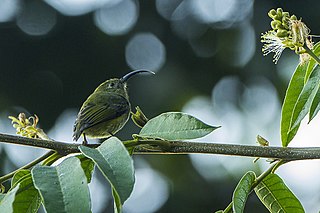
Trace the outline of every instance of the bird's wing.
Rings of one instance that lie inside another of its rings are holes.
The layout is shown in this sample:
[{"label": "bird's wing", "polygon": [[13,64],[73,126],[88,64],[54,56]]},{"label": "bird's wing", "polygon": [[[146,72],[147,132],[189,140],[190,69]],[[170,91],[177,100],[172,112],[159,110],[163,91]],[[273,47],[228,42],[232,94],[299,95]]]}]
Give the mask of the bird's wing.
[{"label": "bird's wing", "polygon": [[89,97],[87,101],[83,105],[80,110],[74,126],[74,139],[77,140],[80,136],[84,130],[101,123],[116,118],[125,113],[130,111],[130,107],[129,103],[127,99],[120,95],[109,93],[96,94],[94,98]]}]

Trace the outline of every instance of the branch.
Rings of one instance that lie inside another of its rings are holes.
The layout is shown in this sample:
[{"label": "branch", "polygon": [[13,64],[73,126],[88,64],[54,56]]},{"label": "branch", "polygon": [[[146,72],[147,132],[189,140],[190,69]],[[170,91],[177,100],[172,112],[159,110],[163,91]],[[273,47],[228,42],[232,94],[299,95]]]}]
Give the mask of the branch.
[{"label": "branch", "polygon": [[[50,140],[37,139],[22,137],[13,135],[1,134],[0,132],[0,142],[13,144],[20,145],[30,146],[39,148],[43,148],[57,151],[59,154],[64,155],[72,153],[76,153],[80,152],[78,148],[81,144],[69,143],[61,142]],[[89,147],[97,147],[97,145],[89,145]]]},{"label": "branch", "polygon": [[[125,146],[130,147],[135,147],[135,154],[188,154],[192,153],[213,154],[240,156],[255,157],[276,159],[280,159],[288,161],[314,159],[320,159],[320,147],[301,148],[279,147],[268,147],[244,145],[214,143],[205,143],[182,141],[149,140],[144,140],[141,139],[135,140],[124,141]],[[54,150],[63,155],[80,152],[78,148],[81,144],[69,143],[46,140],[28,138],[4,134],[0,134],[0,142],[37,147]],[[92,148],[99,146],[99,144],[89,144],[88,146]]]}]

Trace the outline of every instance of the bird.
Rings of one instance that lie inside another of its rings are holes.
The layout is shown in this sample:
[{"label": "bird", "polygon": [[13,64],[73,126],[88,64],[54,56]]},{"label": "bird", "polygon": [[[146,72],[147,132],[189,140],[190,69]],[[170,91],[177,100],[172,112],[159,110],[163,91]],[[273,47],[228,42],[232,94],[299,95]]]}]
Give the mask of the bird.
[{"label": "bird", "polygon": [[107,80],[99,85],[94,91],[86,100],[82,105],[80,109],[74,124],[73,135],[73,140],[76,141],[83,135],[83,145],[87,145],[87,138],[107,138],[115,135],[120,130],[121,130],[128,120],[130,115],[131,109],[127,87],[127,81],[133,76],[139,73],[147,73],[156,74],[149,70],[145,70],[141,69],[132,71],[120,78],[115,78]]}]

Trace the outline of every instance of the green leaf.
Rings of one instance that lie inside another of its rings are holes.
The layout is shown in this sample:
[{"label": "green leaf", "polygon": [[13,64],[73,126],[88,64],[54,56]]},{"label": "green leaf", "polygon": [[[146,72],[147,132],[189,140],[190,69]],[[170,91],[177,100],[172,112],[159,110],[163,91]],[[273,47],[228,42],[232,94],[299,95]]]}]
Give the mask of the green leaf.
[{"label": "green leaf", "polygon": [[149,120],[144,127],[140,130],[139,136],[144,137],[159,138],[167,140],[175,140],[194,139],[202,137],[210,133],[214,130],[220,127],[211,126],[204,123],[198,119],[190,115],[184,113],[176,112],[169,112],[167,113],[163,113],[156,117]]},{"label": "green leaf", "polygon": [[320,109],[320,88],[319,88],[314,98],[310,108],[309,117],[309,122],[316,116]]},{"label": "green leaf", "polygon": [[13,203],[13,208],[14,212],[21,213],[19,212],[30,213],[37,213],[39,208],[41,204],[41,199],[40,195],[38,191],[34,186],[30,171],[28,171],[29,173],[23,176],[18,182],[19,186],[19,190],[16,194],[15,199]]},{"label": "green leaf", "polygon": [[14,188],[12,189],[6,194],[5,195],[1,200],[0,202],[0,206],[1,212],[6,212],[10,213],[13,212],[13,203],[15,199],[16,194],[19,189],[19,184]]},{"label": "green leaf", "polygon": [[14,174],[14,175],[11,181],[11,188],[14,188],[16,184],[17,185],[26,175],[26,177],[31,174],[30,170],[23,169],[18,171]]},{"label": "green leaf", "polygon": [[[316,116],[320,109],[320,90],[319,88],[311,105],[311,106],[309,114],[309,122]],[[313,72],[315,65],[318,63],[311,57],[310,61],[308,65],[307,72],[305,79],[305,83],[307,81],[311,73],[312,70]],[[312,50],[316,56],[319,56],[320,54],[320,42],[316,43],[318,44],[315,44]]]},{"label": "green leaf", "polygon": [[14,176],[12,180],[12,188],[7,195],[12,193],[11,192],[11,191],[15,191],[14,199],[12,203],[11,204],[12,211],[10,212],[14,212],[21,213],[19,212],[30,213],[34,213],[38,212],[38,210],[41,204],[41,198],[37,190],[34,186],[32,179],[31,174],[29,170],[19,170]]},{"label": "green leaf", "polygon": [[302,120],[308,113],[310,109],[313,99],[314,99],[319,87],[320,77],[320,66],[317,65],[311,75],[309,79],[305,85],[303,89],[296,102],[292,116],[291,124],[290,126],[290,130],[295,128],[300,124]]},{"label": "green leaf", "polygon": [[31,171],[33,179],[35,186],[39,191],[43,200],[44,205],[46,212],[63,213],[67,212],[70,213],[88,213],[91,209],[91,205],[89,191],[87,183],[87,179],[83,170],[79,159],[75,157],[69,157],[63,161],[58,165],[54,167],[44,166],[38,166],[34,167]]},{"label": "green leaf", "polygon": [[299,126],[298,125],[295,129],[290,128],[290,125],[292,118],[293,111],[296,104],[296,100],[298,99],[301,92],[304,86],[304,79],[307,67],[307,64],[299,64],[296,69],[291,79],[288,87],[286,93],[281,113],[281,127],[280,125],[281,132],[281,136],[282,146],[286,147],[288,145],[295,135],[297,131]]},{"label": "green leaf", "polygon": [[115,190],[116,189],[112,188],[112,194],[114,198],[114,213],[121,213],[122,211],[122,205],[121,200],[118,194]]},{"label": "green leaf", "polygon": [[242,213],[244,210],[245,205],[247,200],[247,198],[251,190],[251,188],[256,179],[256,176],[254,172],[250,171],[246,173],[239,182],[237,186],[234,191],[232,201],[233,199],[233,204],[232,209],[233,207],[233,212],[238,213]]},{"label": "green leaf", "polygon": [[83,155],[77,155],[78,158],[81,162],[81,166],[84,171],[85,174],[87,178],[87,182],[90,183],[92,178],[92,176],[94,169],[95,164],[91,159],[86,157]]},{"label": "green leaf", "polygon": [[263,203],[270,212],[274,212],[279,213],[277,212],[292,213],[303,213],[304,211],[303,207],[300,202],[285,184],[279,176],[275,174],[270,174],[262,180],[254,189],[261,202]]},{"label": "green leaf", "polygon": [[128,152],[123,144],[119,139],[115,137],[111,137],[101,144],[98,148],[94,149],[84,146],[80,146],[80,151],[86,156],[94,161],[97,165],[99,169],[104,175],[110,183],[112,187],[114,192],[118,196],[114,196],[115,200],[119,198],[122,205],[125,201],[130,195],[133,189],[135,179],[134,178],[134,172],[133,161]]},{"label": "green leaf", "polygon": [[[310,62],[309,60],[308,66],[307,68],[305,77],[304,81],[305,85],[308,80],[311,74],[314,69],[314,68],[317,63],[311,56],[310,58]],[[320,54],[320,42],[316,43],[312,49],[313,53],[317,56],[319,56]]]},{"label": "green leaf", "polygon": [[0,194],[0,202],[1,204],[1,200],[5,197],[5,194]]}]

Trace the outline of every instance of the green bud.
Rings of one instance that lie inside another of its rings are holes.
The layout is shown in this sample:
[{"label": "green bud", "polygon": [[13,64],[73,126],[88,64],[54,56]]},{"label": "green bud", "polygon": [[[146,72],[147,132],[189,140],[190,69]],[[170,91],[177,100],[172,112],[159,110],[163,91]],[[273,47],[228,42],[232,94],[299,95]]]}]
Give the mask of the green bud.
[{"label": "green bud", "polygon": [[296,47],[293,45],[288,47],[292,50],[296,50]]},{"label": "green bud", "polygon": [[281,21],[277,20],[273,20],[272,22],[271,20],[271,25],[272,29],[276,30],[277,28],[278,30],[278,26],[281,25]]},{"label": "green bud", "polygon": [[289,30],[289,25],[287,21],[286,22],[282,22],[282,26],[284,29]]},{"label": "green bud", "polygon": [[274,18],[277,14],[276,10],[275,9],[271,9],[268,13],[268,16],[273,19],[274,19]]},{"label": "green bud", "polygon": [[281,24],[277,25],[277,29],[280,30],[289,30],[287,29],[286,29],[284,25],[283,24],[282,22]]},{"label": "green bud", "polygon": [[132,113],[131,118],[136,125],[141,128],[148,122],[148,119],[137,105],[136,109],[136,113]]},{"label": "green bud", "polygon": [[278,7],[276,14],[276,17],[275,15],[274,20],[277,20],[282,21],[282,16],[283,18],[282,12],[282,8],[280,12],[279,8]]},{"label": "green bud", "polygon": [[277,8],[277,15],[279,15],[279,13],[282,17],[283,9],[281,8]]},{"label": "green bud", "polygon": [[294,15],[293,15],[289,18],[292,20],[297,20],[297,17]]},{"label": "green bud", "polygon": [[289,12],[284,12],[282,13],[283,17],[284,18],[289,18],[290,17]]},{"label": "green bud", "polygon": [[283,38],[288,37],[288,31],[286,30],[278,30],[276,35],[278,36],[276,37]]},{"label": "green bud", "polygon": [[262,146],[269,146],[269,143],[266,139],[259,135],[257,135],[257,139],[256,137],[258,143]]},{"label": "green bud", "polygon": [[302,54],[306,53],[306,50],[302,48],[302,49],[297,48],[296,51],[295,49],[296,54]]}]

